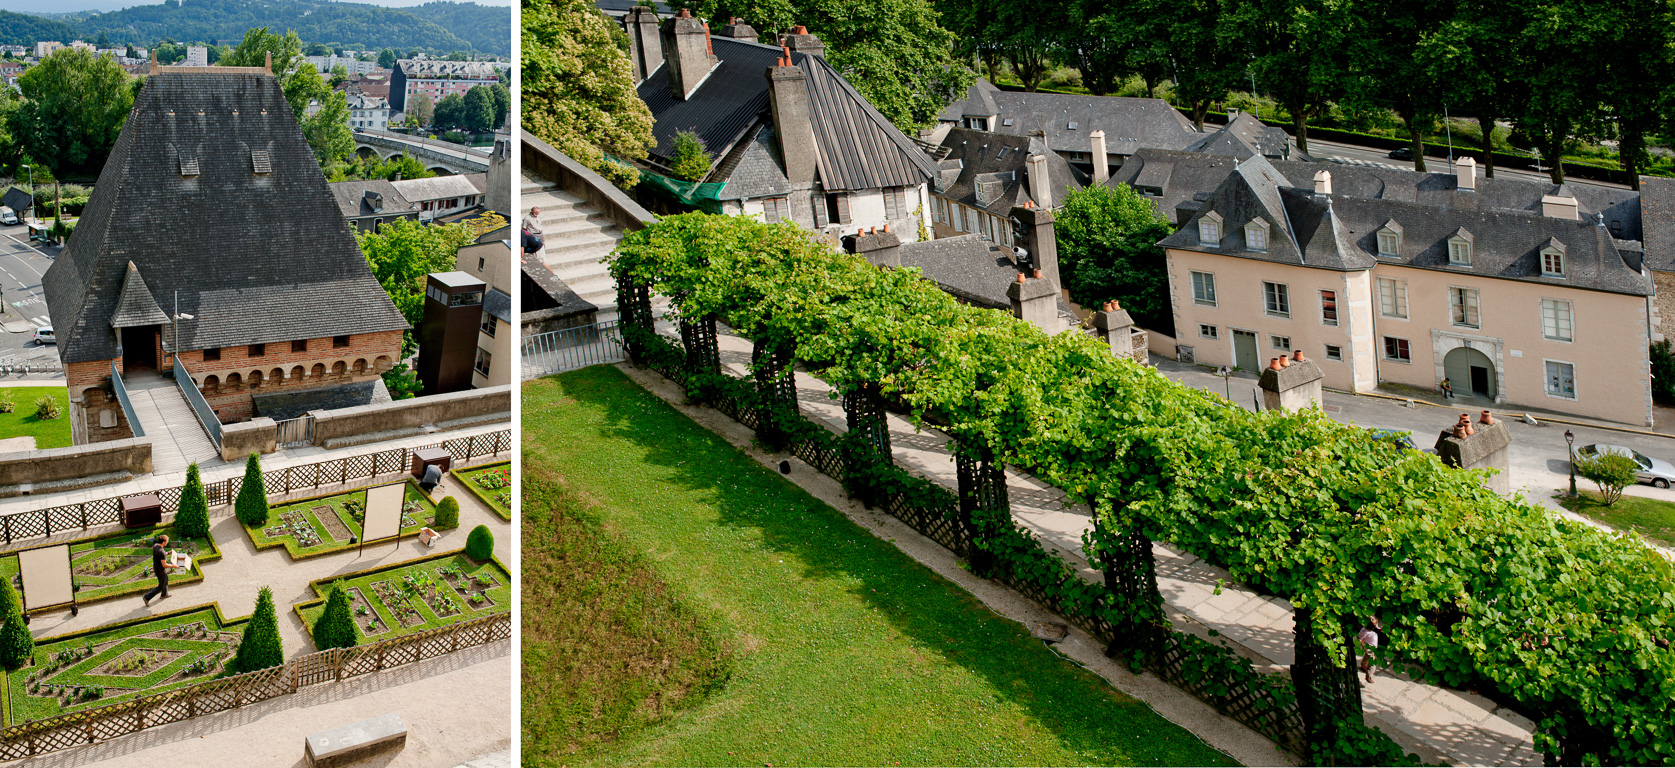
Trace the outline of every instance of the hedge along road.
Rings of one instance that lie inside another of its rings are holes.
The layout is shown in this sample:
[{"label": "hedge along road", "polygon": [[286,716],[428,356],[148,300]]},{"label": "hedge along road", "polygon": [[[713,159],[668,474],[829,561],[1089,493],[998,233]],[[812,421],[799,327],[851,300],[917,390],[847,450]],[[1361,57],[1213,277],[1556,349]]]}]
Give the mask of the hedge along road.
[{"label": "hedge along road", "polygon": [[997,616],[976,600],[627,380],[614,368],[596,367],[524,385],[524,470],[533,479],[558,479],[572,492],[597,502],[604,527],[656,562],[660,574],[715,632],[734,644],[734,672],[726,685],[670,721],[636,734],[596,761],[613,765],[717,764],[868,765],[1226,765],[1230,759],[1140,703],[1054,655],[1015,622]]}]

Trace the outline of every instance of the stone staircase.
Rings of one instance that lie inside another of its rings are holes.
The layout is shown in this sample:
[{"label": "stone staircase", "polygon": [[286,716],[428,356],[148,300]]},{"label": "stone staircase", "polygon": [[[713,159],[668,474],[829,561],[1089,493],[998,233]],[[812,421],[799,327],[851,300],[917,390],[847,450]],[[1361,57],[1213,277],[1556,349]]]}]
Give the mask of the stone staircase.
[{"label": "stone staircase", "polygon": [[614,248],[623,235],[614,224],[580,198],[562,189],[554,183],[525,172],[521,187],[521,207],[525,210],[538,206],[541,210],[540,222],[544,233],[544,247],[538,256],[575,293],[598,307],[598,322],[614,321],[618,318],[616,285],[602,261]]},{"label": "stone staircase", "polygon": [[202,468],[221,463],[219,452],[208,436],[192,408],[174,381],[163,377],[155,372],[147,371],[122,376],[136,415],[153,448],[153,473],[160,475],[186,471],[188,465],[195,462]]}]

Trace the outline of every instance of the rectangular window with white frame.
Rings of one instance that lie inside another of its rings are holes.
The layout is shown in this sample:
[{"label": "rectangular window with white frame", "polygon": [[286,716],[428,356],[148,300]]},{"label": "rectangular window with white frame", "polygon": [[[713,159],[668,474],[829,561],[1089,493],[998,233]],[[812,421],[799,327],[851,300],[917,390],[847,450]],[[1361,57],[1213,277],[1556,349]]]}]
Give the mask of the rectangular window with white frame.
[{"label": "rectangular window with white frame", "polygon": [[1384,356],[1386,360],[1396,362],[1411,363],[1411,352],[1408,340],[1394,337],[1384,337]]},{"label": "rectangular window with white frame", "polygon": [[1393,278],[1378,278],[1378,285],[1381,316],[1404,319],[1408,318],[1406,285],[1404,280]]},{"label": "rectangular window with white frame", "polygon": [[1343,360],[1342,350],[1341,346],[1335,345],[1325,345],[1325,356],[1327,360],[1339,361]]},{"label": "rectangular window with white frame", "polygon": [[1479,305],[1479,293],[1477,289],[1449,287],[1449,297],[1451,312],[1451,324],[1461,327],[1480,328]]},{"label": "rectangular window with white frame", "polygon": [[1192,271],[1191,276],[1194,300],[1195,304],[1213,307],[1217,306],[1214,273]]},{"label": "rectangular window with white frame", "polygon": [[1541,303],[1543,337],[1547,339],[1568,342],[1573,341],[1572,302],[1565,300],[1542,298]]},{"label": "rectangular window with white frame", "polygon": [[1288,289],[1287,285],[1270,282],[1263,282],[1266,313],[1271,316],[1289,318],[1290,316]]},{"label": "rectangular window with white frame", "polygon": [[1335,326],[1339,325],[1336,301],[1336,292],[1331,290],[1320,290],[1322,324],[1329,326]]},{"label": "rectangular window with white frame", "polygon": [[1292,348],[1290,338],[1286,336],[1270,335],[1271,348],[1284,352],[1290,352]]},{"label": "rectangular window with white frame", "polygon": [[1557,361],[1547,360],[1545,364],[1546,382],[1546,393],[1552,397],[1575,400],[1574,364]]},{"label": "rectangular window with white frame", "polygon": [[1218,338],[1218,327],[1214,325],[1204,324],[1199,324],[1199,337],[1213,340]]}]

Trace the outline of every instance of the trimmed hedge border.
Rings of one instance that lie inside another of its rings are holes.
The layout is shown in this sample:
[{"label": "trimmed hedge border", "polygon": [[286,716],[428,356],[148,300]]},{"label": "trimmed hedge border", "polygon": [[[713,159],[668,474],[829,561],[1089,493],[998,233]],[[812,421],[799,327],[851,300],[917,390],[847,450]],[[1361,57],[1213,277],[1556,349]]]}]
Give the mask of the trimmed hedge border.
[{"label": "trimmed hedge border", "polygon": [[[250,528],[240,521],[240,526],[247,538],[258,551],[280,548],[284,549],[292,561],[299,561],[344,552],[361,546],[361,542],[348,543],[334,548],[314,552],[299,554],[294,546],[295,539],[290,537],[264,543],[257,541]],[[389,483],[376,483],[370,485],[327,493],[289,499],[277,504],[270,502],[270,525],[274,507],[290,507],[308,502],[365,492],[367,489]],[[411,490],[416,490],[426,502],[430,505],[433,517],[437,501],[422,489],[414,478],[408,477],[403,480]],[[407,532],[405,527],[402,533],[398,535],[397,540],[414,534]],[[352,531],[352,535],[359,539],[361,535]],[[345,528],[349,527],[348,522],[344,520]],[[419,527],[424,527],[424,522]]]},{"label": "trimmed hedge border", "polygon": [[[180,577],[170,576],[170,586],[199,583],[206,578],[201,568],[202,563],[217,561],[223,557],[211,530],[204,538],[208,543],[208,550],[194,555],[190,575]],[[163,531],[173,529],[174,523],[168,522],[154,525],[149,528],[137,528],[80,537],[62,543],[71,545],[73,559],[75,545],[108,539],[142,536],[152,537]],[[155,581],[142,581],[122,591],[86,600],[80,598],[81,590],[76,590],[76,605],[88,605],[127,597],[148,591],[155,585]],[[0,557],[13,557],[18,550],[2,553]]]},{"label": "trimmed hedge border", "polygon": [[[346,582],[371,576],[387,571],[409,568],[415,565],[459,557],[470,560],[462,548],[397,563],[382,565],[360,571],[350,572],[311,581],[308,586],[319,597],[292,605],[292,609],[298,619],[302,623],[309,638],[313,643],[313,625],[304,614],[303,610],[325,605],[331,586],[339,581]],[[512,587],[511,570],[496,557],[480,563],[488,563],[498,568],[506,578],[505,586],[515,599],[516,594]],[[423,631],[427,627],[399,633],[394,627],[385,633],[389,637],[380,637],[381,640]],[[503,612],[498,610],[484,611],[481,615]],[[512,609],[509,601],[503,608],[507,613]],[[476,618],[462,615],[461,621]]]},{"label": "trimmed hedge border", "polygon": [[487,491],[479,486],[464,474],[471,472],[502,465],[506,466],[509,471],[512,463],[508,460],[483,463],[467,467],[449,470],[452,475],[486,506],[507,521],[513,520],[511,510],[501,508],[499,504],[490,498]]}]

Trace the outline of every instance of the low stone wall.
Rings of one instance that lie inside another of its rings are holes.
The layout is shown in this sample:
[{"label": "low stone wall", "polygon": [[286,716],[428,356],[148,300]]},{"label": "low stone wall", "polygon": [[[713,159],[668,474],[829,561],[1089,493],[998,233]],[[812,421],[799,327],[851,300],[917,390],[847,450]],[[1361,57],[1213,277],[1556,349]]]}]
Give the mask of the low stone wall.
[{"label": "low stone wall", "polygon": [[70,447],[0,454],[0,488],[5,492],[0,495],[12,495],[39,490],[59,490],[59,484],[77,487],[74,481],[104,476],[112,479],[99,482],[112,482],[128,476],[152,472],[152,447],[149,440],[130,438]]},{"label": "low stone wall", "polygon": [[277,424],[273,419],[266,417],[257,417],[247,421],[233,424],[222,424],[222,434],[221,457],[227,461],[241,461],[252,453],[268,454],[277,451]]},{"label": "low stone wall", "polygon": [[314,419],[314,444],[334,448],[423,433],[437,429],[511,420],[512,390],[510,384],[494,387],[311,413]]}]

